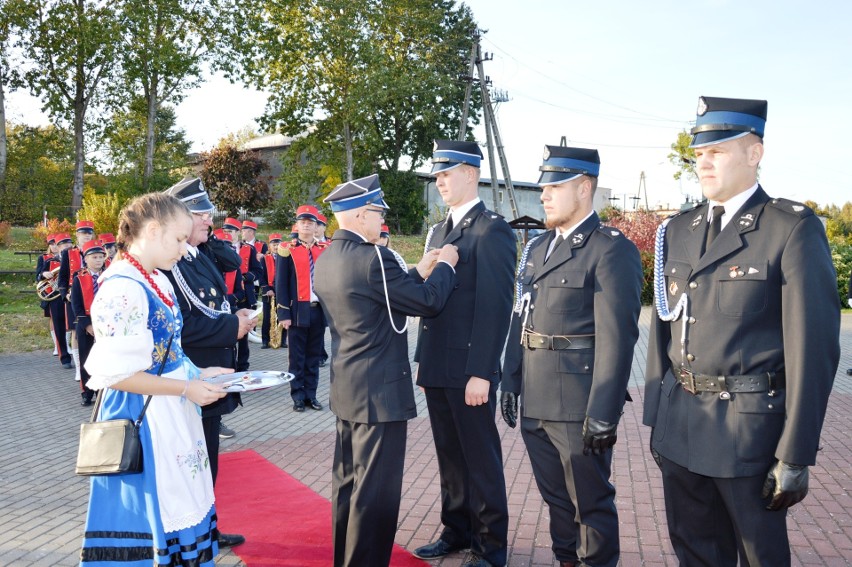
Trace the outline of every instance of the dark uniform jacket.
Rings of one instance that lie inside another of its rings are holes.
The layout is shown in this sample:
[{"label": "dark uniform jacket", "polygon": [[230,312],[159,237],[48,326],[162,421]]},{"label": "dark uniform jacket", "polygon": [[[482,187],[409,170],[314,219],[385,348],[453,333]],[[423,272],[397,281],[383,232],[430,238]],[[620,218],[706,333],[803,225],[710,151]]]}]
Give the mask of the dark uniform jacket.
[{"label": "dark uniform jacket", "polygon": [[[239,325],[238,316],[228,313],[222,314],[216,318],[210,318],[194,305],[183,291],[172,271],[164,271],[172,284],[182,313],[184,324],[181,335],[182,348],[192,362],[199,367],[219,366],[233,368],[235,363],[235,348]],[[194,296],[210,308],[221,310],[222,303],[226,298],[227,292],[222,272],[239,269],[242,260],[229,243],[211,237],[208,242],[199,246],[197,257],[193,258],[189,253],[177,263],[180,273]],[[202,408],[202,417],[227,414],[233,411],[240,402],[239,394],[229,394],[224,398]]]},{"label": "dark uniform jacket", "polygon": [[444,239],[444,222],[434,226],[427,248],[434,249],[448,243],[458,247],[459,260],[456,266],[456,288],[440,315],[422,318],[415,361],[420,362],[429,361],[419,366],[417,384],[422,387],[465,388],[470,377],[475,376],[499,383],[501,375],[501,359],[511,315],[513,274],[517,255],[516,241],[509,225],[500,215],[490,211],[480,202],[470,210],[462,221],[456,224],[448,237]]},{"label": "dark uniform jacket", "polygon": [[[653,445],[661,455],[698,474],[724,478],[765,474],[775,459],[798,465],[814,465],[823,421],[839,358],[839,309],[835,274],[823,225],[810,209],[792,201],[771,198],[759,187],[701,256],[708,204],[670,219],[665,236],[665,286],[671,308],[685,291],[689,299],[688,312],[669,324],[653,316],[648,352],[643,423],[654,428]],[[746,375],[785,371],[787,387],[773,392],[731,393],[729,401],[710,391],[693,396],[676,383],[672,372],[685,364],[695,373],[721,376]],[[687,325],[685,355],[681,354],[682,325]]]},{"label": "dark uniform jacket", "polygon": [[[507,348],[502,390],[522,394],[522,416],[552,421],[582,421],[587,416],[610,423],[618,423],[622,411],[633,358],[633,350],[638,337],[638,318],[641,305],[642,267],[637,247],[617,229],[602,225],[594,212],[544,261],[555,231],[550,231],[531,242],[525,264],[519,271],[522,294],[530,293],[529,302],[522,313],[514,313]],[[594,336],[595,348],[568,350],[527,349],[521,345],[522,324],[526,318],[526,329],[543,335]]]},{"label": "dark uniform jacket", "polygon": [[339,229],[315,266],[315,290],[321,302],[331,329],[332,347],[330,389],[330,407],[337,417],[343,420],[369,424],[407,420],[416,416],[416,412],[407,342],[407,333],[397,334],[392,327],[385,296],[382,271],[382,265],[394,324],[399,330],[406,324],[406,316],[434,316],[443,308],[452,290],[455,279],[453,269],[445,263],[439,263],[425,283],[415,269],[405,271],[389,249],[366,242],[358,234]]}]

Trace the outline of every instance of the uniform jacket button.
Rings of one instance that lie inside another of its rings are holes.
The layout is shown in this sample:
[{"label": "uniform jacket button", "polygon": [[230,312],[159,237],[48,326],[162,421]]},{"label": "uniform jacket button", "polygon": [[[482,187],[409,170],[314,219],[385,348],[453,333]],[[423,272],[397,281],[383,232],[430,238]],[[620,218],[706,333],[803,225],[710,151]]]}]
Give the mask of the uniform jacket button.
[{"label": "uniform jacket button", "polygon": [[688,321],[690,324],[694,324],[696,321],[697,320],[693,317],[689,317]]},{"label": "uniform jacket button", "polygon": [[689,287],[690,289],[694,289],[698,287],[698,284],[695,282],[693,281],[689,283]]},{"label": "uniform jacket button", "polygon": [[428,326],[427,325],[423,325],[423,330],[428,330]]},{"label": "uniform jacket button", "polygon": [[539,286],[537,283],[532,285],[533,289],[537,289],[536,290],[540,287]]},{"label": "uniform jacket button", "polygon": [[687,360],[691,362],[695,360],[695,356],[692,354],[688,354],[687,356]]}]

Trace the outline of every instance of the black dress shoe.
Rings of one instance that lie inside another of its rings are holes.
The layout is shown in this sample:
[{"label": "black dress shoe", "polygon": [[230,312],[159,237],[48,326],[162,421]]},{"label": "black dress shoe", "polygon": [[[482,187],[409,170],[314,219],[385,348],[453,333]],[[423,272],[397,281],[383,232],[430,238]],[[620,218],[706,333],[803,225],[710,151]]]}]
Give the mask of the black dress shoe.
[{"label": "black dress shoe", "polygon": [[312,399],[308,401],[308,405],[313,409],[316,410],[321,410],[323,409],[323,405],[316,399]]},{"label": "black dress shoe", "polygon": [[268,343],[263,343],[261,347],[259,348],[264,349],[269,349],[270,347]]},{"label": "black dress shoe", "polygon": [[218,541],[220,547],[229,547],[239,545],[245,543],[245,537],[241,535],[237,534],[228,534],[220,533]]},{"label": "black dress shoe", "polygon": [[62,363],[62,367],[65,369],[72,369],[75,367],[70,363]]},{"label": "black dress shoe", "polygon": [[460,551],[466,549],[466,547],[462,545],[452,545],[441,539],[439,539],[434,542],[420,547],[413,551],[413,555],[421,559],[432,559],[442,557],[456,551]]},{"label": "black dress shoe", "polygon": [[90,406],[94,403],[93,402],[91,399],[83,398],[81,401],[81,406],[85,407]]},{"label": "black dress shoe", "polygon": [[305,410],[305,405],[304,401],[298,400],[300,401],[295,401],[293,406],[293,410],[297,412],[304,412]]}]

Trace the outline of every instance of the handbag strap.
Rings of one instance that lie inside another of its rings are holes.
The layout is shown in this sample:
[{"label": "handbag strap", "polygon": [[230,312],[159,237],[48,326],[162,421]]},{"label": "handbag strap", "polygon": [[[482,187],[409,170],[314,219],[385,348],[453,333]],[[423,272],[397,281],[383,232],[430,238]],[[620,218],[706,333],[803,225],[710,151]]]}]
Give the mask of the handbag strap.
[{"label": "handbag strap", "polygon": [[[104,387],[98,391],[94,407],[90,419],[91,423],[95,423],[101,404]],[[157,373],[157,376],[161,376],[168,358],[174,337],[174,333],[170,337],[166,350]],[[153,395],[148,395],[144,405],[138,417],[134,422],[134,426],[138,429],[141,425],[144,415]]]}]

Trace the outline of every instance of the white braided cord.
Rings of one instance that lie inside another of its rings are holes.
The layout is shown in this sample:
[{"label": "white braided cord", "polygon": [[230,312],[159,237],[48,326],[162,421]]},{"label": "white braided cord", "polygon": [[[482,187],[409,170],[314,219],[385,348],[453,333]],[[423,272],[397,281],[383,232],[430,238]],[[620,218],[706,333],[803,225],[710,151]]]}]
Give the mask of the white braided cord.
[{"label": "white braided cord", "polygon": [[222,310],[220,311],[211,308],[203,303],[193,292],[182,275],[178,264],[175,264],[171,271],[174,276],[180,290],[189,303],[197,308],[206,316],[212,319],[216,319],[225,314],[230,314],[230,305],[227,299],[223,299],[221,306]]}]

